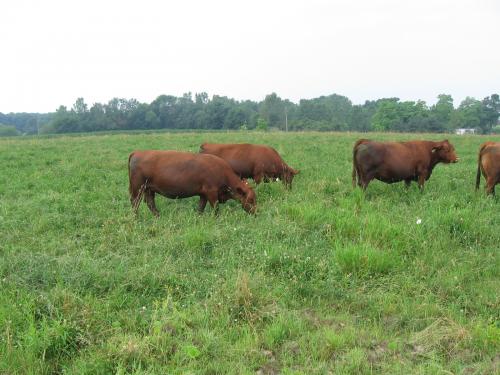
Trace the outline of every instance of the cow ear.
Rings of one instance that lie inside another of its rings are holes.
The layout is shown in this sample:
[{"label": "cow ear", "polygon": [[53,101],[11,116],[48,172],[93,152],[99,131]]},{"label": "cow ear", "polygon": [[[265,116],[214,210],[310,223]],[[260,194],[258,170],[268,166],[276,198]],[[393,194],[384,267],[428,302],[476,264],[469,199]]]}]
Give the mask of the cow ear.
[{"label": "cow ear", "polygon": [[293,174],[296,175],[300,173],[300,170],[293,170]]},{"label": "cow ear", "polygon": [[441,144],[437,144],[439,145],[434,145],[436,146],[432,147],[432,153],[434,153],[439,150],[443,148],[443,145]]},{"label": "cow ear", "polygon": [[452,146],[447,139],[442,142],[441,143],[441,148],[445,149],[447,151],[451,149],[452,147]]}]

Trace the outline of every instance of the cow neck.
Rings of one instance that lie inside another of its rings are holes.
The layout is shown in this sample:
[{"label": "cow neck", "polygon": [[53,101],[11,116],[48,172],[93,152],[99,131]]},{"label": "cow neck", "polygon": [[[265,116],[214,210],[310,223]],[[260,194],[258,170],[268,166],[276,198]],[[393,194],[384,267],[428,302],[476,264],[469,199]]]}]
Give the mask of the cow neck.
[{"label": "cow neck", "polygon": [[228,182],[230,186],[229,187],[234,190],[239,187],[242,182],[237,176],[229,175]]},{"label": "cow neck", "polygon": [[432,148],[437,146],[435,142],[431,142],[430,145],[431,160],[429,168],[429,175],[433,170],[434,168],[440,161],[438,157],[437,152],[432,152]]}]

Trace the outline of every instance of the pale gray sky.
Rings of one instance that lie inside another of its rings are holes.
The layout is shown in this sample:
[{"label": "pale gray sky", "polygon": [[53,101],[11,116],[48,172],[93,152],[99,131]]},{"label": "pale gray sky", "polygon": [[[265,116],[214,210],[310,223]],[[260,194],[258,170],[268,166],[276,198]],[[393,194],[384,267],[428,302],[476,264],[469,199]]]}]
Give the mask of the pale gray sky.
[{"label": "pale gray sky", "polygon": [[399,97],[403,100],[424,100],[432,104],[439,93],[451,93],[456,105],[467,96],[481,98],[500,91],[500,0],[296,0],[281,1],[195,0],[156,1],[148,0],[2,0],[0,4],[0,112],[51,112],[61,104],[70,107],[78,97],[83,97],[87,103],[106,102],[114,97],[134,98],[149,103],[161,94],[181,95],[189,91],[223,95],[238,99],[262,100],[266,94],[274,92],[293,101],[336,93],[347,96],[355,103],[386,97]]}]

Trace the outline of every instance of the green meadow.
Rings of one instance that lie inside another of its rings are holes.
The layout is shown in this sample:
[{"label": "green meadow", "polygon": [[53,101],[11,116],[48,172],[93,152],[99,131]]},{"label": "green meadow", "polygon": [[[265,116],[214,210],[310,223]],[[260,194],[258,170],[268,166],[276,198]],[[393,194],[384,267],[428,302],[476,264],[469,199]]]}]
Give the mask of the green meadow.
[{"label": "green meadow", "polygon": [[[478,146],[487,139],[500,141],[499,137],[398,134],[233,132],[225,133],[143,133],[0,139],[0,374],[462,374],[498,374],[500,370],[500,185],[495,198],[484,195],[484,179],[479,192],[474,192]],[[209,206],[202,216],[196,212],[198,197],[173,201],[157,195],[158,219],[142,203],[137,217],[132,214],[128,194],[128,154],[135,149],[171,149],[197,152],[202,141],[263,143],[275,147],[289,164],[300,171],[290,192],[279,182],[257,185],[258,215],[248,215],[235,200],[225,203],[216,217]],[[461,161],[452,165],[438,165],[421,193],[414,182],[408,190],[403,183],[389,185],[374,180],[365,193],[351,186],[352,144],[360,137],[382,140],[409,139],[451,140]]]}]

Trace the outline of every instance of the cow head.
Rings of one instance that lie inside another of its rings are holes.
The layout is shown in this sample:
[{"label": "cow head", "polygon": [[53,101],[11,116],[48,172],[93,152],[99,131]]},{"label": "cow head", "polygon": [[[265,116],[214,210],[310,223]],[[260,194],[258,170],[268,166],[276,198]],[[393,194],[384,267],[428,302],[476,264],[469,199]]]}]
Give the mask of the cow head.
[{"label": "cow head", "polygon": [[254,191],[247,182],[246,180],[242,180],[240,184],[233,190],[233,194],[235,198],[239,200],[242,204],[243,209],[249,213],[255,214],[256,210],[256,195]]},{"label": "cow head", "polygon": [[296,170],[288,166],[285,166],[283,173],[283,181],[286,187],[287,187],[290,189],[291,189],[294,176],[300,173],[300,171],[298,170]]},{"label": "cow head", "polygon": [[459,159],[456,154],[454,146],[447,140],[440,142],[436,142],[432,149],[432,153],[436,156],[435,157],[438,162],[449,163],[456,163]]}]

